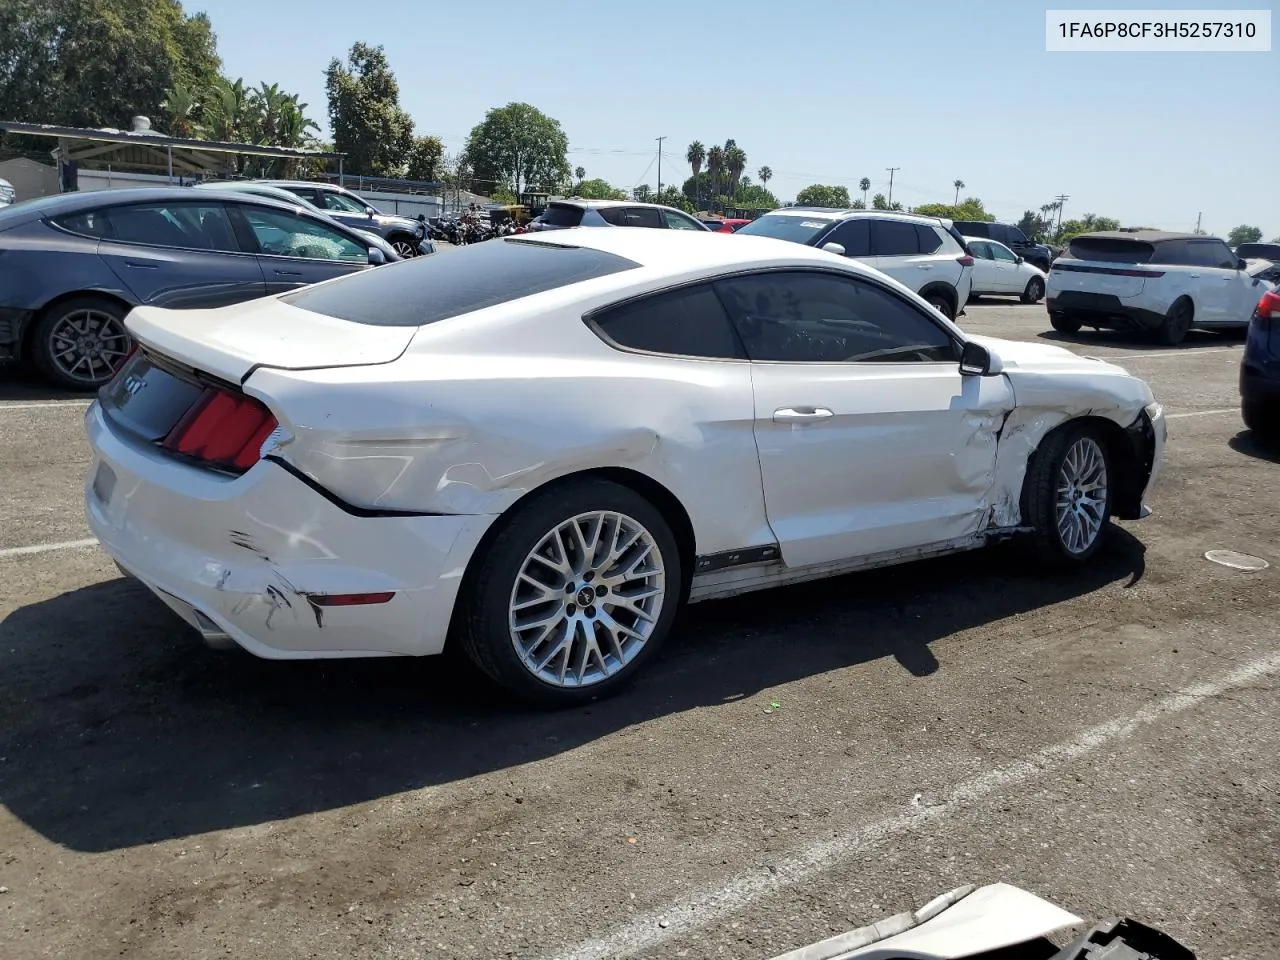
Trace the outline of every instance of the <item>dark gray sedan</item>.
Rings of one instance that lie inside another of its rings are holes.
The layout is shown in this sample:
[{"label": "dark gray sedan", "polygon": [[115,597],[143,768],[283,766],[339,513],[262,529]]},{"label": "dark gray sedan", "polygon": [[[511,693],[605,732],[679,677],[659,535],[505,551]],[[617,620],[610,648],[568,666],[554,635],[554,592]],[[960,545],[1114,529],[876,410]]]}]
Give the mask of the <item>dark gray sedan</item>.
[{"label": "dark gray sedan", "polygon": [[74,193],[42,198],[0,208],[0,359],[28,359],[53,383],[73,389],[94,389],[108,381],[132,348],[123,318],[134,305],[153,305],[174,308],[211,308],[282,292],[387,262],[387,256],[367,236],[293,206],[243,193],[161,187]]}]

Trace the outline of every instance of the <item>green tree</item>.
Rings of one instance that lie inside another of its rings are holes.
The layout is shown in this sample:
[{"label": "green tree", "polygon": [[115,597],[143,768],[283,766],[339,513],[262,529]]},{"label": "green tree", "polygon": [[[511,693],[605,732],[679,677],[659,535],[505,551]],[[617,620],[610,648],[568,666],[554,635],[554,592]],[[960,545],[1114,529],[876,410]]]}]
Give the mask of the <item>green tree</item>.
[{"label": "green tree", "polygon": [[714,196],[711,179],[711,174],[706,170],[702,170],[696,176],[688,178],[681,187],[681,191],[693,206],[695,210],[708,210]]},{"label": "green tree", "polygon": [[845,186],[813,184],[804,188],[797,194],[796,201],[797,205],[808,206],[816,206],[848,208],[851,203],[847,188]]},{"label": "green tree", "polygon": [[584,199],[626,200],[625,192],[615,188],[602,179],[597,178],[579,183],[575,189],[575,195]]},{"label": "green tree", "polygon": [[346,154],[345,167],[347,173],[379,176],[398,176],[404,171],[413,143],[413,121],[399,105],[399,87],[382,47],[357,42],[351,47],[345,64],[335,58],[330,62],[325,74],[330,124],[336,151]]},{"label": "green tree", "polygon": [[1244,243],[1256,243],[1262,240],[1263,232],[1259,227],[1242,224],[1234,228],[1228,233],[1227,242],[1229,246],[1234,247]]},{"label": "green tree", "polygon": [[178,0],[3,0],[0,4],[0,118],[79,126],[127,126],[131,115],[156,115],[168,91],[186,88],[198,102],[215,84],[220,63],[210,22],[204,14],[187,15]]},{"label": "green tree", "polygon": [[442,173],[442,165],[444,150],[442,141],[438,137],[427,135],[414,138],[408,157],[406,178],[424,181],[437,181]]},{"label": "green tree", "polygon": [[686,212],[694,212],[694,207],[680,190],[673,186],[665,186],[661,193],[651,197],[649,202],[660,204],[682,210]]},{"label": "green tree", "polygon": [[966,185],[962,179],[957,179],[953,181],[953,186],[955,189],[955,195],[954,204],[958,206],[959,204],[959,193]]},{"label": "green tree", "polygon": [[707,155],[704,145],[700,141],[694,140],[688,147],[686,153],[686,160],[691,166],[693,177],[696,178],[701,171],[702,167]]},{"label": "green tree", "polygon": [[864,177],[860,179],[859,188],[863,194],[862,201],[862,205],[861,209],[866,209],[867,201],[867,194],[871,187],[871,179]]},{"label": "green tree", "polygon": [[759,168],[757,174],[761,182],[762,186],[767,188],[768,181],[773,178],[773,172],[769,166],[766,165]]},{"label": "green tree", "polygon": [[574,175],[580,183],[586,179],[586,169],[580,165],[574,169]]},{"label": "green tree", "polygon": [[866,209],[866,200],[859,198],[858,199],[854,199],[850,206],[853,209]]},{"label": "green tree", "polygon": [[994,215],[986,211],[980,199],[971,197],[958,204],[946,204],[934,203],[920,205],[914,208],[914,212],[921,215],[938,217],[952,220],[992,222],[996,219]]},{"label": "green tree", "polygon": [[195,92],[184,84],[178,84],[168,90],[160,106],[164,116],[166,132],[172,136],[186,138],[198,136],[204,132],[199,122],[203,107],[197,100]]},{"label": "green tree", "polygon": [[777,198],[762,185],[747,182],[747,178],[744,178],[744,182],[734,196],[732,202],[733,206],[743,209],[776,209],[779,205]]},{"label": "green tree", "polygon": [[1112,218],[1104,217],[1091,213],[1087,213],[1080,218],[1064,221],[1054,237],[1055,242],[1059,244],[1065,244],[1075,237],[1085,233],[1119,230],[1121,225],[1119,220]]},{"label": "green tree", "polygon": [[878,210],[885,210],[889,209],[889,205],[886,196],[882,193],[878,193],[872,197],[872,208]]},{"label": "green tree", "polygon": [[567,159],[568,140],[559,123],[527,103],[513,102],[505,106],[491,109],[482,121],[471,130],[464,153],[474,169],[474,175],[478,183],[509,184],[519,196],[531,186],[541,186],[548,189],[569,179],[570,171]]},{"label": "green tree", "polygon": [[652,188],[647,184],[641,184],[632,189],[632,199],[638,202],[651,202],[652,192]]},{"label": "green tree", "polygon": [[713,145],[707,152],[707,171],[709,175],[711,197],[713,198],[722,192],[722,179],[725,173],[725,156],[724,149],[718,145]]},{"label": "green tree", "polygon": [[747,163],[747,156],[744,150],[736,145],[736,141],[730,140],[726,142],[724,153],[724,165],[729,180],[727,193],[731,196],[736,194]]}]

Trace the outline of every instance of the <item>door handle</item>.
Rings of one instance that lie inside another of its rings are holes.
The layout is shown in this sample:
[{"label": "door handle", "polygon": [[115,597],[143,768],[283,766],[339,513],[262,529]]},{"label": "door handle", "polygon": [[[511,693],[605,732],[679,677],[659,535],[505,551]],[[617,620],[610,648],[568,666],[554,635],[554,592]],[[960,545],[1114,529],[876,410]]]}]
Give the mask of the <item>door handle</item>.
[{"label": "door handle", "polygon": [[781,408],[774,411],[773,418],[774,422],[804,422],[825,419],[835,415],[830,408],[820,407],[804,406]]},{"label": "door handle", "polygon": [[1198,279],[1200,278],[1200,274],[1196,273],[1190,273],[1192,274],[1188,274],[1189,278]]},{"label": "door handle", "polygon": [[146,269],[158,269],[158,264],[143,262],[128,260],[123,261],[127,267]]},{"label": "door handle", "polygon": [[921,263],[916,265],[918,269],[927,270],[932,269],[932,264]]},{"label": "door handle", "polygon": [[275,275],[285,277],[300,277],[304,275],[301,272],[287,271],[279,269],[275,269]]}]

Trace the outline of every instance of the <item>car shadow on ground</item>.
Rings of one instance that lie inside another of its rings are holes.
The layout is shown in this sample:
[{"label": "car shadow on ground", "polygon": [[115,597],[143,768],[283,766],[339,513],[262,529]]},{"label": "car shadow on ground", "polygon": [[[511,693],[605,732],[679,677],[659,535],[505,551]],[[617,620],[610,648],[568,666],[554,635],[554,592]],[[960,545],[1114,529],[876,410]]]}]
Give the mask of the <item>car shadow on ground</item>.
[{"label": "car shadow on ground", "polygon": [[52,386],[42,380],[36,373],[25,366],[10,362],[0,363],[0,402],[9,401],[45,401],[91,399],[96,395],[94,391],[76,391]]},{"label": "car shadow on ground", "polygon": [[1243,342],[1246,336],[1246,329],[1230,329],[1207,331],[1194,330],[1188,333],[1183,342],[1174,348],[1159,342],[1151,336],[1145,336],[1136,332],[1104,330],[1100,331],[1082,330],[1074,334],[1068,334],[1050,329],[1037,334],[1038,338],[1064,344],[1111,346],[1136,352],[1180,350],[1192,351],[1199,349],[1227,346]]},{"label": "car shadow on ground", "polygon": [[1232,450],[1254,458],[1274,463],[1280,463],[1280,440],[1260,437],[1257,433],[1251,430],[1243,430],[1229,440],[1228,444]]},{"label": "car shadow on ground", "polygon": [[1144,547],[1119,527],[1105,549],[1083,570],[1031,576],[1012,546],[696,605],[687,611],[663,653],[628,692],[587,707],[546,713],[514,705],[454,657],[288,663],[210,651],[137,582],[118,578],[21,608],[0,623],[0,802],[35,831],[73,850],[99,852],[332,809],[544,759],[657,717],[741,699],[795,680],[890,656],[916,677],[940,670],[929,645],[941,638],[1119,583],[1132,586],[1144,573]]}]

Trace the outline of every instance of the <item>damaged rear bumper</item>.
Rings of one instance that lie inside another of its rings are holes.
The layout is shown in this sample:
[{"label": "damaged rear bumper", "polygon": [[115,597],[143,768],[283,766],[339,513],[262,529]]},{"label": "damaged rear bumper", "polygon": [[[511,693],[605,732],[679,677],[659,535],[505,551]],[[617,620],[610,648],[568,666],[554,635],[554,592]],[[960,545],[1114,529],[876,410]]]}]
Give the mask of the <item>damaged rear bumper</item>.
[{"label": "damaged rear bumper", "polygon": [[[234,643],[259,656],[276,659],[431,654],[442,651],[462,574],[474,549],[494,518],[486,516],[355,516],[278,465],[264,460],[241,476],[229,477],[188,465],[112,432],[95,402],[85,416],[94,458],[84,491],[89,528],[113,558],[216,646]],[[393,593],[388,603],[322,607],[310,599],[320,594]]]},{"label": "damaged rear bumper", "polygon": [[1123,519],[1143,519],[1152,513],[1148,501],[1157,481],[1167,439],[1167,424],[1162,405],[1156,401],[1145,407],[1140,415],[1125,431],[1130,453],[1129,464],[1132,481],[1122,492],[1115,508],[1116,515]]}]

